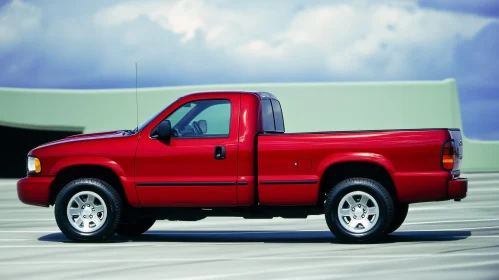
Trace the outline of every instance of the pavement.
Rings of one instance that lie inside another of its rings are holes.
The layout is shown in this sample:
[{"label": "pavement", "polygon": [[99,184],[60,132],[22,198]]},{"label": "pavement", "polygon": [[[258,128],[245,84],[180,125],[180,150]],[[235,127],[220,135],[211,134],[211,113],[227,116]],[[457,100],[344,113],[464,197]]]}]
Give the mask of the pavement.
[{"label": "pavement", "polygon": [[415,204],[411,205],[407,220],[399,230],[380,243],[367,245],[340,244],[328,230],[323,215],[299,219],[246,220],[239,218],[210,218],[196,222],[181,222],[159,221],[141,237],[131,240],[115,236],[106,244],[81,244],[71,242],[60,233],[53,217],[53,209],[25,205],[18,201],[14,180],[0,180],[0,279],[65,279],[77,277],[96,279],[230,279],[341,279],[349,278],[398,279],[499,279],[499,174],[467,174],[470,181],[468,197],[460,202],[449,201]]}]

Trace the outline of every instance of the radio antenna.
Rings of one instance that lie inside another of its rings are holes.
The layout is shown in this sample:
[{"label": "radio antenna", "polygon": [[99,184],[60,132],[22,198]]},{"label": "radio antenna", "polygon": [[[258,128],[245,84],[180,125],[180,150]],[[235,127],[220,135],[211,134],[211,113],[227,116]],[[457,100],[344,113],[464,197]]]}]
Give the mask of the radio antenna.
[{"label": "radio antenna", "polygon": [[135,62],[136,78],[136,116],[137,128],[138,130],[139,122],[138,118],[139,120],[138,97],[138,69],[137,62]]}]

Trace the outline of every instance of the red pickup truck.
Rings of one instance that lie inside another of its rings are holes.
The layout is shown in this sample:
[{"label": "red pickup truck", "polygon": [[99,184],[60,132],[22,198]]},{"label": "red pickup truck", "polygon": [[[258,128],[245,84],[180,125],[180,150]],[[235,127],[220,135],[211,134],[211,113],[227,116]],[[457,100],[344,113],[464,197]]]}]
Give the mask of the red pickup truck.
[{"label": "red pickup truck", "polygon": [[47,207],[54,204],[56,221],[61,231],[69,238],[76,241],[93,241],[104,240],[116,233],[123,236],[137,236],[148,230],[157,220],[197,221],[210,216],[227,216],[249,218],[305,218],[309,215],[324,214],[328,226],[337,239],[346,242],[374,242],[396,230],[405,220],[410,203],[466,198],[467,179],[459,178],[463,151],[460,129],[413,129],[368,131],[285,133],[281,104],[271,93],[231,91],[193,93],[180,98],[135,129],[72,136],[40,146],[29,152],[27,159],[28,176],[17,182],[18,197],[23,203]]}]

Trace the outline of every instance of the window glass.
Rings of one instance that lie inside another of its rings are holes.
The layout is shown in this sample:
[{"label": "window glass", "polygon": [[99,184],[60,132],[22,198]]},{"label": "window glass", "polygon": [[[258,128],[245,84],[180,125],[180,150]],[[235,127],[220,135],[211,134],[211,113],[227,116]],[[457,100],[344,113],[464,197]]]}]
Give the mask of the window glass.
[{"label": "window glass", "polygon": [[190,124],[193,125],[193,122],[197,122],[201,127],[205,135],[229,135],[230,121],[231,109],[230,102],[226,100],[226,102],[213,105],[207,108],[198,114],[193,120]]},{"label": "window glass", "polygon": [[143,123],[138,127],[137,128],[138,131],[142,131],[149,123],[155,119],[170,106],[173,102],[171,103],[161,110],[156,112],[155,114],[150,117]]},{"label": "window glass", "polygon": [[262,101],[262,116],[263,128],[264,132],[271,132],[275,131],[274,116],[272,108],[271,102],[269,99],[265,99],[263,100]]},{"label": "window glass", "polygon": [[186,114],[197,106],[197,103],[195,102],[191,102],[186,104],[174,111],[171,115],[167,117],[167,120],[170,120],[172,128],[173,127],[175,127],[178,123]]},{"label": "window glass", "polygon": [[284,124],[282,112],[281,107],[279,101],[275,100],[272,100],[272,105],[274,113],[275,125],[275,130],[278,132],[284,132]]},{"label": "window glass", "polygon": [[165,119],[170,120],[173,129],[175,128],[173,137],[181,138],[184,137],[229,137],[231,114],[231,104],[229,100],[202,100],[190,102],[179,108]]}]

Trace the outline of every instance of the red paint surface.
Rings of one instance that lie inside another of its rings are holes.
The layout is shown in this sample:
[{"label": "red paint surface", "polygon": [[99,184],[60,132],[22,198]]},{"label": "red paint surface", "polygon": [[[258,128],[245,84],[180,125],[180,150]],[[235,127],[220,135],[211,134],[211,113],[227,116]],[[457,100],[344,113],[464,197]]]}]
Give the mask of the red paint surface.
[{"label": "red paint surface", "polygon": [[[279,187],[272,185],[259,185],[262,204],[275,204],[278,196],[282,200],[299,204],[315,204],[320,181],[325,170],[333,164],[344,162],[367,162],[376,163],[384,167],[391,175],[396,187],[399,199],[404,202],[416,202],[442,200],[447,199],[447,183],[451,173],[443,171],[440,166],[440,154],[442,143],[450,136],[446,130],[431,130],[427,131],[399,131],[316,134],[293,134],[258,136],[258,170],[259,180],[278,180],[283,177],[292,180],[304,180],[308,178],[317,178],[317,185],[296,185],[289,189],[288,185]],[[294,166],[295,162],[300,158],[306,156],[312,160],[311,169],[301,171]]]},{"label": "red paint surface", "polygon": [[[168,182],[236,182],[237,176],[240,94],[215,94],[203,95],[190,95],[176,102],[162,113],[156,122],[143,130],[138,144],[136,156],[136,181],[141,183]],[[230,99],[232,109],[229,138],[172,138],[169,143],[149,138],[151,131],[155,125],[172,113],[176,108],[192,101],[207,99]],[[231,186],[157,186],[153,187],[137,186],[137,191],[141,204],[145,206],[237,206],[237,188],[235,184]],[[214,156],[214,146],[226,146],[226,159],[217,161]]]},{"label": "red paint surface", "polygon": [[[385,168],[393,179],[399,200],[409,203],[466,197],[467,181],[451,181],[450,172],[442,170],[440,163],[442,143],[450,137],[448,130],[386,131],[258,135],[261,127],[260,98],[257,94],[236,92],[190,94],[180,98],[162,112],[138,134],[124,135],[119,131],[74,136],[40,146],[29,153],[39,157],[42,163],[42,174],[32,175],[18,182],[19,197],[24,203],[45,206],[49,203],[48,197],[52,179],[65,168],[77,165],[98,165],[108,168],[120,178],[130,205],[148,207],[177,206],[210,207],[225,206],[231,207],[256,205],[257,199],[261,205],[311,205],[317,202],[319,187],[325,171],[332,165],[344,162],[369,162],[378,164]],[[214,99],[230,99],[232,109],[229,136],[224,138],[205,138],[173,139],[167,142],[151,139],[149,135],[152,129],[178,107],[193,100]],[[225,146],[227,154],[225,160],[214,160],[214,146]],[[307,181],[301,184],[261,184],[261,181]],[[202,186],[185,185],[184,182],[211,184]],[[232,185],[220,184],[216,182],[233,182]],[[164,187],[161,182],[170,184]]]},{"label": "red paint surface", "polygon": [[17,183],[17,189],[18,197],[22,203],[33,205],[47,207],[49,206],[49,200],[50,186],[54,178],[55,177],[29,177],[21,179]]},{"label": "red paint surface", "polygon": [[448,195],[449,199],[461,199],[466,197],[467,193],[468,184],[468,180],[466,179],[457,179],[459,180],[454,180],[449,182],[448,185]]},{"label": "red paint surface", "polygon": [[30,175],[30,177],[45,176],[55,176],[62,170],[67,167],[75,166],[92,165],[102,166],[110,169],[119,177],[124,188],[127,199],[130,204],[136,206],[140,206],[135,188],[134,158],[138,135],[124,135],[118,131],[109,132],[74,136],[63,139],[42,145],[30,151],[29,155],[38,156],[42,165],[42,171],[40,175]]}]

